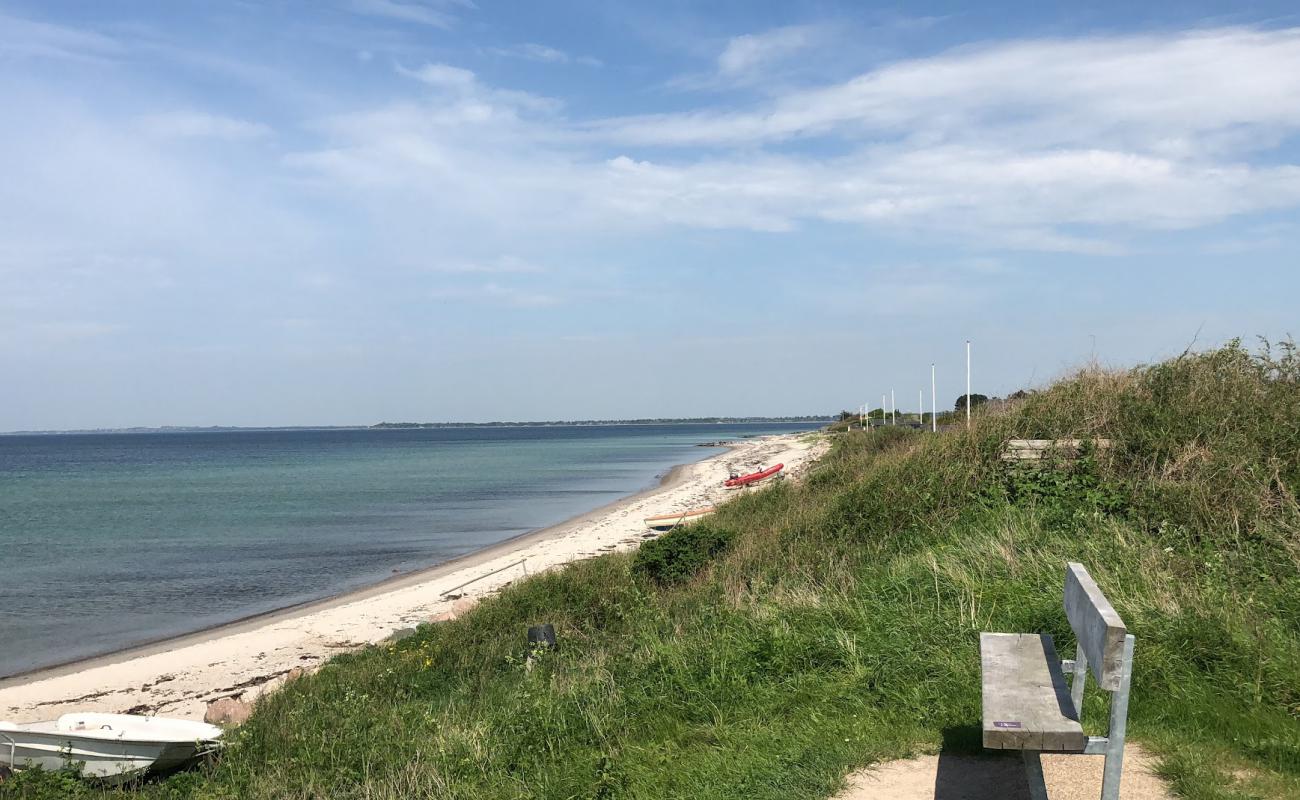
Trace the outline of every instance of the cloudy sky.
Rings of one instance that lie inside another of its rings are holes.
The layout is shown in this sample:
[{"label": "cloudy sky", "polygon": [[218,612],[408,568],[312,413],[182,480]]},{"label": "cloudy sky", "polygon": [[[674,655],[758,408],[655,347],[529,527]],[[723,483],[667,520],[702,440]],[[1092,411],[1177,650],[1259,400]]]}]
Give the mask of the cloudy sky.
[{"label": "cloudy sky", "polygon": [[1292,3],[1150,5],[944,4],[869,7],[859,2],[497,2],[462,0],[276,0],[216,3],[0,1],[0,430],[163,425],[355,424],[386,420],[465,420],[818,413],[875,401],[892,388],[907,409],[937,362],[941,408],[962,392],[963,340],[975,340],[975,390],[995,395],[1042,383],[1092,357],[1116,366],[1146,361],[1239,335],[1279,337],[1300,328],[1300,18]]}]

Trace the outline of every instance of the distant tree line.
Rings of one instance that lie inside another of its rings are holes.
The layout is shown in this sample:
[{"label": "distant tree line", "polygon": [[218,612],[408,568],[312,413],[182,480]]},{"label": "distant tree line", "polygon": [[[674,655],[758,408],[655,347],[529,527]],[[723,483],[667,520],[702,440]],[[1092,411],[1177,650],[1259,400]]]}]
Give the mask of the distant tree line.
[{"label": "distant tree line", "polygon": [[501,421],[474,423],[470,422],[382,422],[369,426],[373,429],[454,428],[491,427],[583,426],[638,425],[671,424],[723,424],[775,422],[814,423],[831,422],[835,417],[822,415],[759,417],[708,417],[686,418],[645,418],[618,420],[515,421]]}]

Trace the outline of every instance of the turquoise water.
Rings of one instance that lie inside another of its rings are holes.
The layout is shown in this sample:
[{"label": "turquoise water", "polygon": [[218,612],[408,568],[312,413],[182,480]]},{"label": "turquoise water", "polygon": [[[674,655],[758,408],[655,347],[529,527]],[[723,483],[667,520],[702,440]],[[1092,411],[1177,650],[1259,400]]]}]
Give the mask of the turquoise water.
[{"label": "turquoise water", "polygon": [[372,584],[394,574],[438,563],[537,528],[545,527],[652,485],[669,467],[718,452],[696,444],[743,436],[811,429],[813,424],[758,424],[369,430],[270,431],[0,436],[0,677],[195,630]]}]

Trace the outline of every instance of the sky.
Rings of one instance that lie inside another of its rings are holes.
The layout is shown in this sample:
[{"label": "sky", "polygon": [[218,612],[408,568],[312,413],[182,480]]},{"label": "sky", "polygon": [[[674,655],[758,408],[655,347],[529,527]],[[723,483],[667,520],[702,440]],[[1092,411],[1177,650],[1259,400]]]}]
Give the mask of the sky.
[{"label": "sky", "polygon": [[936,364],[940,409],[964,392],[965,339],[973,341],[973,390],[992,396],[1042,385],[1089,361],[1120,368],[1243,337],[1282,338],[1300,328],[1300,16],[1293,3],[1171,4],[708,2],[499,3],[482,0],[279,0],[228,2],[0,0],[0,430],[182,425],[293,425],[830,413],[895,393],[899,409],[914,410]]}]

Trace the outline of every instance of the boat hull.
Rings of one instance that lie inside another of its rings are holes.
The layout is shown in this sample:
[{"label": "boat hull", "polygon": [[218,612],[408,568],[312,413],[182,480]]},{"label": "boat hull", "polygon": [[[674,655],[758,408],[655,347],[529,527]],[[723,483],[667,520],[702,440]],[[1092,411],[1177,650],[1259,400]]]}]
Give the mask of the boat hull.
[{"label": "boat hull", "polygon": [[729,479],[723,483],[724,488],[730,490],[736,490],[760,484],[773,478],[780,474],[784,466],[783,464],[778,464],[767,469],[754,473]]},{"label": "boat hull", "polygon": [[[123,782],[149,771],[166,772],[187,766],[216,749],[220,730],[208,725],[162,720],[152,729],[146,726],[144,731],[125,731],[108,727],[123,715],[95,715],[90,727],[73,728],[69,715],[57,722],[0,725],[0,764],[18,769],[38,766],[47,770],[80,769],[80,774],[112,783]],[[81,715],[76,720],[84,726],[87,715]]]}]

